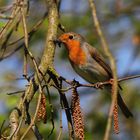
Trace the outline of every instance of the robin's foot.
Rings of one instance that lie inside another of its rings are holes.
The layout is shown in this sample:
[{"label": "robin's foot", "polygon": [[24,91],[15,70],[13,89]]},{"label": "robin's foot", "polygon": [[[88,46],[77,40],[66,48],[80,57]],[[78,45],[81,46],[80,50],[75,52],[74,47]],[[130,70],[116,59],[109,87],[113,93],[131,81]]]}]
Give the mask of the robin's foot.
[{"label": "robin's foot", "polygon": [[76,87],[80,86],[80,83],[74,79],[73,78],[72,85]]},{"label": "robin's foot", "polygon": [[98,82],[95,84],[95,88],[100,89],[98,88],[103,89],[104,87],[104,86],[102,82]]}]

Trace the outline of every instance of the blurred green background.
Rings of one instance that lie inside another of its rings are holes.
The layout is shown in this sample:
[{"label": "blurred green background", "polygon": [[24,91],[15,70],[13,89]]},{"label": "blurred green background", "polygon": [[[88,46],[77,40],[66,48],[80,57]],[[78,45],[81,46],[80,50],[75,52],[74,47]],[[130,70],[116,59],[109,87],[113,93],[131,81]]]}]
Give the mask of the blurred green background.
[{"label": "blurred green background", "polygon": [[[127,75],[133,75],[140,74],[140,0],[100,0],[96,1],[97,14],[101,24],[105,36],[109,44],[109,46],[116,60],[117,64],[118,76],[123,77]],[[26,80],[22,79],[23,69],[23,58],[24,50],[22,48],[10,57],[1,61],[0,62],[0,126],[5,119],[6,121],[4,128],[8,125],[8,115],[18,102],[22,94],[10,95],[6,95],[8,93],[25,89],[27,82]],[[100,90],[96,90],[89,88],[79,88],[78,93],[79,91],[82,111],[84,115],[85,133],[85,140],[99,140],[103,139],[107,120],[110,102],[110,98]],[[73,31],[82,34],[88,42],[99,49],[103,53],[99,38],[94,27],[91,12],[88,1],[82,0],[62,0],[60,7],[60,23],[64,26],[66,31]],[[140,138],[140,78],[138,79],[129,80],[121,83],[123,90],[122,96],[130,109],[133,113],[134,117],[130,119],[125,118],[119,110],[119,120],[120,132],[118,135],[114,134],[112,127],[111,140],[139,140]],[[52,125],[50,119],[50,109],[48,104],[47,117],[47,124],[43,124],[42,122],[38,123],[39,130],[45,139],[55,140],[58,136],[60,128],[60,111],[62,111],[63,125],[63,139],[67,140],[68,138],[67,122],[65,116],[64,110],[61,110],[58,94],[56,90],[52,88],[51,93],[52,104],[54,109],[54,117],[55,127],[54,132],[48,139],[48,136],[52,128]],[[60,75],[70,80],[74,79],[74,78],[82,83],[87,83],[77,75],[73,70],[67,58],[65,47],[58,48],[57,46],[56,51],[54,64],[57,71]],[[39,62],[43,51],[47,29],[48,22],[46,17],[46,19],[30,41],[29,46],[31,51],[39,64]],[[43,16],[46,11],[46,6],[44,0],[30,0],[30,6],[29,15],[27,19],[28,30]],[[23,30],[21,24],[20,26],[10,39],[11,42],[23,36]],[[12,4],[14,2],[10,0],[0,0],[0,9],[5,6]],[[29,60],[28,65],[28,72],[30,76],[34,71],[32,64]],[[0,19],[0,30],[8,20]],[[18,47],[13,45],[6,50],[5,54],[8,54],[12,49]],[[36,95],[31,104],[33,107],[32,111],[33,111],[36,103]],[[67,92],[69,103],[71,98],[71,92]],[[29,135],[27,139],[35,139],[33,135]],[[63,32],[59,30],[58,36]],[[10,11],[5,14],[10,15]]]}]

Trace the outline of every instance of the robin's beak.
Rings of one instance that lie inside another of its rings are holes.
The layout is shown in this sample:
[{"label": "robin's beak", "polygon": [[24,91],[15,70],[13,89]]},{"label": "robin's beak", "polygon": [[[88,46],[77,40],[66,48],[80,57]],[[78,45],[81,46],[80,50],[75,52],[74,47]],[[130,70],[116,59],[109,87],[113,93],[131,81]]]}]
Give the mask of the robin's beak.
[{"label": "robin's beak", "polygon": [[53,40],[54,44],[59,46],[60,47],[61,47],[62,41],[60,39],[57,39]]}]

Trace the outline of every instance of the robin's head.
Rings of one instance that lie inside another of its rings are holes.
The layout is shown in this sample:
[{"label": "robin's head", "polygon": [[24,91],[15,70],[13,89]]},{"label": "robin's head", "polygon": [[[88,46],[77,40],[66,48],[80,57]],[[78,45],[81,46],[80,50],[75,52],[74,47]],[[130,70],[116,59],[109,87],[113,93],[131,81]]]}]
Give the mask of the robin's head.
[{"label": "robin's head", "polygon": [[75,64],[84,64],[86,61],[86,55],[82,48],[81,49],[82,45],[82,42],[83,44],[85,40],[84,39],[82,36],[73,32],[67,32],[69,33],[65,33],[61,35],[60,36],[55,42],[56,43],[60,46],[61,43],[63,43],[67,49],[68,50],[69,58],[71,61],[72,62]]},{"label": "robin's head", "polygon": [[83,42],[84,38],[79,34],[77,34],[73,32],[67,32],[69,33],[65,33],[61,35],[58,39],[58,42],[60,42],[64,44],[68,50],[69,50],[76,47],[80,47],[82,42]]}]

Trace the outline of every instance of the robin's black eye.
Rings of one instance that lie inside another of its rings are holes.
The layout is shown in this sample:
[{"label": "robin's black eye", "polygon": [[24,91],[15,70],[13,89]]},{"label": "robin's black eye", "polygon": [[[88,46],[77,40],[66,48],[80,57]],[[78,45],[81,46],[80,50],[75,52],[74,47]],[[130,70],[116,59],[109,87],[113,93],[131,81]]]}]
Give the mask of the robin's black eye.
[{"label": "robin's black eye", "polygon": [[73,36],[71,35],[70,34],[69,39],[73,39]]}]

